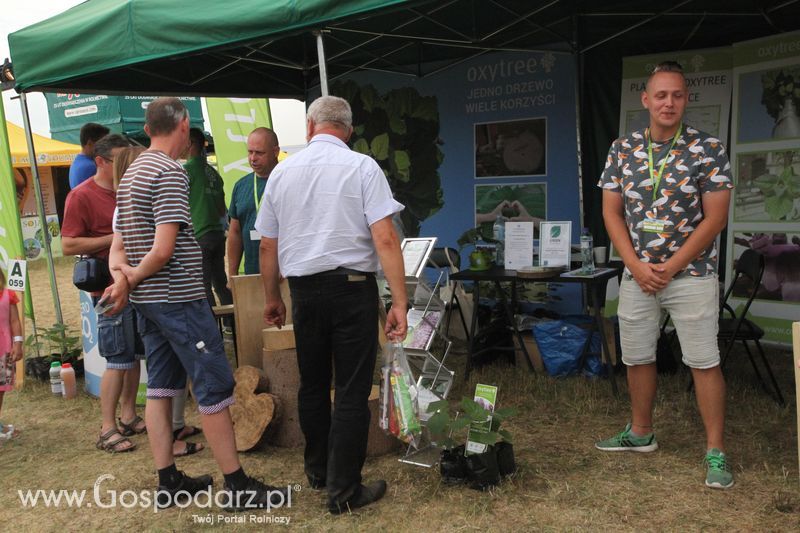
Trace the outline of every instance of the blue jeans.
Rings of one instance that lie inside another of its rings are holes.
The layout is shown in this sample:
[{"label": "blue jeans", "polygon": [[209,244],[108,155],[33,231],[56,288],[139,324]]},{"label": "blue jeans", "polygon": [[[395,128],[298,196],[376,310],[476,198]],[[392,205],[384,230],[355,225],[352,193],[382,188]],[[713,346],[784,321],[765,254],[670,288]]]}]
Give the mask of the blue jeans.
[{"label": "blue jeans", "polygon": [[203,414],[213,414],[223,410],[233,403],[234,378],[224,350],[224,345],[210,307],[205,299],[173,303],[133,303],[139,315],[139,327],[144,343],[147,360],[148,381],[147,386],[147,399],[173,398],[184,393],[187,375],[191,378],[199,411]]},{"label": "blue jeans", "polygon": [[[292,302],[292,315],[301,383],[298,395],[300,424],[306,440],[304,457],[306,474],[311,479],[326,480],[329,504],[343,503],[353,496],[361,483],[361,470],[365,461],[370,418],[368,403],[377,353],[378,295],[375,277],[369,274],[360,281],[348,281],[348,275],[314,275],[289,279]],[[335,368],[335,402],[332,414],[330,392],[332,368]]]},{"label": "blue jeans", "polygon": [[[106,359],[107,369],[126,370],[135,368],[144,354],[144,348],[141,341],[136,324],[136,313],[131,305],[126,305],[121,312],[113,316],[105,315],[98,315],[97,321],[98,335],[98,349],[101,356]],[[93,302],[95,306],[100,297],[93,297]]]}]

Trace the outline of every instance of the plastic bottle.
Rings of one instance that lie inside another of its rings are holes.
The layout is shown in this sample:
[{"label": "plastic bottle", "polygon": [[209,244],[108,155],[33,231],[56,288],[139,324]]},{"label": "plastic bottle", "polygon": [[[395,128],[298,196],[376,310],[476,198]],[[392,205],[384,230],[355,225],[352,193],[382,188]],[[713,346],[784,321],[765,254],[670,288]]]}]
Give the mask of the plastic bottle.
[{"label": "plastic bottle", "polygon": [[52,394],[56,396],[63,396],[63,382],[61,378],[61,363],[57,361],[51,363],[49,373],[51,389]]},{"label": "plastic bottle", "polygon": [[498,214],[493,225],[493,238],[496,242],[496,251],[495,262],[497,266],[504,267],[504,254],[505,232],[505,219],[502,215]]},{"label": "plastic bottle", "polygon": [[593,238],[588,228],[583,228],[581,237],[580,238],[581,264],[581,268],[580,270],[582,274],[591,274],[594,272],[593,243]]},{"label": "plastic bottle", "polygon": [[66,399],[74,399],[77,395],[75,371],[70,363],[64,363],[61,368],[61,379],[63,383],[63,397]]}]

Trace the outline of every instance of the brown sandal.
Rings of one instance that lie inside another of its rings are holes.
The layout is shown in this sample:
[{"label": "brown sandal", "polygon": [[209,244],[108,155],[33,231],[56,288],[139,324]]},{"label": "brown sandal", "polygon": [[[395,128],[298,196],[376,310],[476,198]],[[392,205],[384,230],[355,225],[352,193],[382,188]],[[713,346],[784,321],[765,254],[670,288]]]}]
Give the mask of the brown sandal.
[{"label": "brown sandal", "polygon": [[[136,444],[132,443],[128,438],[121,434],[117,428],[112,428],[112,429],[100,435],[96,445],[97,449],[103,450],[112,453],[120,453],[129,452],[135,450]],[[119,435],[120,439],[112,440],[115,435]]]},{"label": "brown sandal", "polygon": [[118,418],[119,427],[119,431],[123,436],[127,437],[135,435],[142,434],[147,432],[146,424],[140,428],[137,428],[138,424],[145,421],[141,417],[137,415],[134,419],[127,423],[123,422],[121,418]]}]

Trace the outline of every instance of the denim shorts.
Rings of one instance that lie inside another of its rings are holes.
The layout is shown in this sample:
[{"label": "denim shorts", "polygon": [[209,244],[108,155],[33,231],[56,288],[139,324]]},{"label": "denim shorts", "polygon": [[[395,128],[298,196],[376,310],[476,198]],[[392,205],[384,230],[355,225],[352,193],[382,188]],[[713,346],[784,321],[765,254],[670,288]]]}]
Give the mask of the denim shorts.
[{"label": "denim shorts", "polygon": [[[135,368],[144,356],[144,348],[138,332],[136,321],[136,313],[131,305],[126,305],[121,312],[113,316],[105,315],[99,315],[97,320],[98,338],[98,349],[101,356],[106,359],[107,369],[126,370]],[[98,297],[94,297],[92,302],[96,305]]]},{"label": "denim shorts", "polygon": [[[138,315],[139,327],[144,343],[147,362],[147,399],[172,398],[183,394],[186,385],[187,375],[191,379],[199,410],[203,414],[213,414],[221,411],[233,403],[234,378],[224,350],[224,345],[215,319],[205,298],[188,302],[170,303],[133,303]],[[202,349],[197,346],[202,341]]]},{"label": "denim shorts", "polygon": [[687,275],[673,280],[665,288],[654,295],[642,292],[637,282],[626,274],[621,282],[618,314],[619,318],[622,359],[626,365],[650,364],[656,362],[656,348],[662,316],[662,309],[669,313],[678,335],[684,363],[691,368],[706,369],[719,365],[720,360],[717,339],[719,307],[719,283],[716,275],[697,277]]}]

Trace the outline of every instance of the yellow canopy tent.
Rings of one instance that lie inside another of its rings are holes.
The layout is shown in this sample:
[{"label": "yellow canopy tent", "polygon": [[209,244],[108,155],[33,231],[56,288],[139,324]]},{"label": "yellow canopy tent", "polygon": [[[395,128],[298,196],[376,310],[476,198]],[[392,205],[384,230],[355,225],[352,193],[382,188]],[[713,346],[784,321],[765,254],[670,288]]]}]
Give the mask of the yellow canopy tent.
[{"label": "yellow canopy tent", "polygon": [[[59,141],[38,135],[34,133],[33,137],[38,166],[69,166],[81,150],[80,146]],[[27,144],[23,128],[7,121],[6,124],[9,138],[12,166],[16,168],[30,166]]]}]

